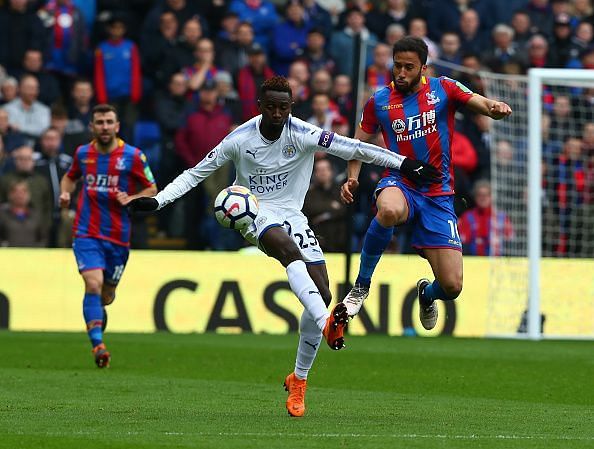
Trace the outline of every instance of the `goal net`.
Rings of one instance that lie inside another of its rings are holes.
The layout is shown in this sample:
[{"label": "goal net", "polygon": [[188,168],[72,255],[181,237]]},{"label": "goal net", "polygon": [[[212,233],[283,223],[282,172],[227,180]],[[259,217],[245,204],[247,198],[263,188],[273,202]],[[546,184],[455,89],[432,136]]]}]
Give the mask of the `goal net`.
[{"label": "goal net", "polygon": [[[498,336],[581,338],[594,338],[594,78],[588,70],[535,69],[527,76],[509,76],[480,72],[487,97],[504,101],[512,107],[513,115],[504,120],[490,122],[491,184],[494,210],[501,216],[508,216],[513,229],[511,235],[503,236],[495,232],[498,226],[492,225],[491,244],[498,245],[500,256],[491,257],[487,331],[489,335]],[[492,222],[498,219],[495,213]]]}]

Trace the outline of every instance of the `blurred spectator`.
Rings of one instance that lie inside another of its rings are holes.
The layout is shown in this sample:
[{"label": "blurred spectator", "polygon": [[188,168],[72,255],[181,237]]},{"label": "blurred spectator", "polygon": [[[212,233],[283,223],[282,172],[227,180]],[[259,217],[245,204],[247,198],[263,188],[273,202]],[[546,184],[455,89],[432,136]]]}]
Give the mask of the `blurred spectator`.
[{"label": "blurred spectator", "polygon": [[427,23],[424,18],[416,17],[410,21],[409,30],[409,35],[422,39],[426,44],[428,48],[428,62],[431,63],[430,60],[438,58],[439,52],[437,44],[432,40],[428,36]]},{"label": "blurred spectator", "polygon": [[571,3],[572,0],[551,0],[551,12],[554,18],[554,26],[558,21],[559,17],[563,17],[562,22],[565,22],[565,16],[568,20],[568,24],[572,31],[576,28],[579,21],[578,17],[573,14],[573,9]]},{"label": "blurred spectator", "polygon": [[39,215],[42,223],[47,229],[51,221],[52,199],[49,185],[44,177],[35,172],[34,152],[32,147],[28,146],[22,146],[12,151],[12,157],[14,165],[14,170],[6,174],[0,178],[0,203],[7,201],[9,189],[13,182],[18,181],[24,181],[28,184],[31,197],[31,208],[35,210]]},{"label": "blurred spectator", "polygon": [[0,8],[0,46],[0,65],[4,66],[9,72],[20,69],[23,58],[27,49],[45,50],[46,46],[44,28],[33,7],[29,6],[27,0],[8,0],[4,8]]},{"label": "blurred spectator", "polygon": [[519,10],[514,13],[510,24],[514,32],[514,37],[513,41],[516,48],[523,49],[527,47],[529,40],[534,34],[528,13],[524,10]]},{"label": "blurred spectator", "polygon": [[316,93],[312,95],[311,103],[313,115],[307,119],[307,122],[319,127],[330,132],[332,129],[332,122],[336,119],[338,114],[334,111],[330,109],[330,97],[325,93]]},{"label": "blurred spectator", "polygon": [[178,38],[172,52],[167,55],[164,63],[166,67],[165,75],[169,75],[178,71],[184,67],[192,65],[194,61],[196,47],[201,38],[205,35],[200,21],[195,18],[191,18],[184,23],[182,27],[181,34]]},{"label": "blurred spectator", "polygon": [[91,140],[89,128],[89,124],[91,120],[91,110],[94,105],[93,100],[93,89],[92,84],[88,79],[80,78],[74,81],[70,94],[70,97],[66,103],[68,120],[65,133],[69,135],[80,135],[81,142],[87,142]]},{"label": "blurred spectator", "polygon": [[344,10],[344,5],[343,0],[300,0],[303,6],[305,15],[305,19],[310,29],[315,28],[323,32],[327,42],[331,38],[331,34],[333,27],[333,21],[332,16],[336,16]]},{"label": "blurred spectator", "polygon": [[489,44],[488,38],[485,36],[487,35],[480,30],[480,19],[476,10],[472,9],[469,9],[461,14],[459,26],[461,41],[461,48],[463,53],[481,54]]},{"label": "blurred spectator", "polygon": [[480,180],[475,183],[473,194],[474,200],[476,206],[462,214],[458,222],[458,229],[465,254],[483,256],[501,256],[510,254],[508,249],[514,238],[514,233],[511,221],[504,212],[498,211],[492,207],[491,188],[489,181]]},{"label": "blurred spectator", "polygon": [[554,18],[552,14],[552,10],[549,3],[549,0],[529,0],[528,4],[526,8],[531,20],[531,22],[536,29],[536,31],[541,33],[548,37],[552,35],[553,22]]},{"label": "blurred spectator", "polygon": [[563,150],[561,155],[551,168],[550,178],[554,180],[555,197],[554,201],[555,211],[558,215],[559,231],[558,241],[555,247],[555,254],[559,257],[579,257],[582,250],[584,219],[584,210],[583,206],[586,192],[584,159],[580,139],[573,137],[568,137],[564,142]]},{"label": "blurred spectator", "polygon": [[[440,42],[439,57],[440,60],[452,64],[461,65],[462,61],[461,45],[459,36],[454,32],[447,31],[442,34]],[[442,66],[437,62],[435,62],[436,68],[441,76],[445,76],[452,77],[453,69]]]},{"label": "blurred spectator", "polygon": [[493,28],[492,35],[493,47],[482,54],[482,59],[491,70],[501,73],[504,65],[511,62],[522,62],[522,56],[515,47],[514,42],[514,32],[512,28],[505,24],[498,24]]},{"label": "blurred spectator", "polygon": [[54,75],[43,68],[43,56],[41,51],[37,50],[29,49],[25,53],[22,65],[23,69],[15,72],[19,79],[22,75],[27,74],[35,76],[39,84],[39,101],[50,107],[56,100],[61,100],[61,88],[57,80]]},{"label": "blurred spectator", "polygon": [[285,17],[281,22],[275,25],[272,32],[271,51],[272,68],[276,74],[284,76],[288,74],[289,65],[304,53],[309,27],[305,20],[305,13],[301,3],[297,0],[288,0],[285,7]]},{"label": "blurred spectator", "polygon": [[365,26],[365,16],[360,8],[354,7],[347,11],[345,20],[346,24],[344,28],[333,33],[330,44],[330,53],[336,64],[338,73],[347,75],[353,78],[355,68],[354,65],[354,56],[355,36],[360,35],[362,43],[365,47],[367,58],[364,62],[367,67],[372,61],[373,48],[377,45],[377,37],[371,33]]},{"label": "blurred spectator", "polygon": [[576,17],[581,20],[585,20],[591,23],[594,16],[594,8],[592,4],[591,0],[573,0],[573,12]]},{"label": "blurred spectator", "polygon": [[336,183],[334,171],[330,162],[327,158],[318,158],[315,162],[311,185],[305,197],[303,212],[308,218],[308,222],[319,241],[321,248],[326,252],[344,252],[346,243],[346,221],[347,207],[339,201],[340,186]]},{"label": "blurred spectator", "polygon": [[[332,98],[338,108],[339,114],[348,121],[353,117],[355,101],[353,94],[351,81],[349,77],[345,75],[337,75],[334,80]],[[349,126],[347,135],[352,135],[352,131]]]},{"label": "blurred spectator", "polygon": [[292,90],[292,96],[294,103],[292,110],[293,115],[304,120],[311,115],[311,107],[309,81],[310,77],[310,73],[305,62],[301,60],[299,60],[290,65],[288,80]]},{"label": "blurred spectator", "polygon": [[132,140],[132,127],[138,116],[138,105],[142,95],[142,79],[140,57],[138,49],[135,43],[124,37],[126,33],[126,26],[123,20],[116,15],[109,21],[107,30],[109,36],[108,40],[101,42],[95,51],[95,62],[94,75],[97,103],[111,103],[119,112],[120,126],[120,135],[126,140]]},{"label": "blurred spectator", "polygon": [[24,135],[14,129],[10,124],[9,116],[9,112],[5,109],[0,108],[0,138],[4,154],[10,154],[14,149],[25,144],[26,143],[26,139]]},{"label": "blurred spectator", "polygon": [[170,77],[178,69],[177,64],[167,57],[173,53],[176,45],[179,27],[177,17],[170,11],[162,12],[159,18],[159,29],[143,38],[147,39],[141,43],[140,50],[142,57],[142,63],[143,73],[158,87],[165,87]]},{"label": "blurred spectator", "polygon": [[19,84],[17,79],[13,77],[7,77],[0,83],[0,104],[4,105],[10,102],[18,97],[18,84]]},{"label": "blurred spectator", "polygon": [[219,69],[214,65],[215,57],[214,43],[211,39],[203,37],[197,43],[194,53],[194,61],[192,65],[183,68],[182,72],[188,81],[188,95],[196,104],[198,101],[198,91],[206,81],[213,80]]},{"label": "blurred spectator", "polygon": [[[229,133],[233,124],[232,116],[218,103],[216,85],[215,81],[207,81],[202,87],[200,94],[200,104],[197,111],[189,115],[183,127],[178,130],[175,137],[176,150],[183,162],[184,169],[192,167],[209,154],[212,149]],[[229,164],[225,168],[219,169],[210,182],[205,182],[187,194],[184,201],[185,207],[185,236],[189,248],[196,249],[202,249],[209,246],[208,232],[204,232],[204,214],[206,210],[211,210],[211,200],[218,191],[230,183]]]},{"label": "blurred spectator", "polygon": [[2,106],[8,111],[10,125],[17,131],[30,137],[37,138],[50,125],[50,109],[45,105],[38,101],[39,89],[39,84],[36,77],[32,75],[24,75],[21,79],[19,85],[19,97]]},{"label": "blurred spectator", "polygon": [[484,0],[441,0],[434,3],[428,12],[427,19],[427,26],[429,30],[429,37],[436,41],[441,40],[442,34],[448,31],[454,31],[453,25],[460,23],[461,15],[469,9],[475,10],[483,22],[481,25],[484,30],[489,30],[494,24],[492,21],[494,17],[488,10],[488,6]]},{"label": "blurred spectator", "polygon": [[539,68],[550,67],[551,65],[549,54],[549,45],[546,39],[541,34],[536,34],[530,38],[527,48],[527,67],[532,68]]},{"label": "blurred spectator", "polygon": [[257,107],[257,99],[259,86],[266,80],[274,76],[274,72],[268,67],[266,55],[261,45],[255,42],[248,50],[248,65],[238,72],[236,85],[240,99],[242,103],[243,117],[244,121],[249,119],[259,114]]},{"label": "blurred spectator", "polygon": [[220,39],[215,42],[216,54],[216,63],[219,68],[228,72],[233,76],[236,76],[239,70],[247,65],[248,60],[247,51],[254,42],[254,32],[251,24],[247,22],[242,22],[237,25],[236,36],[234,40],[232,39],[225,41]]},{"label": "blurred spectator", "polygon": [[264,49],[267,54],[270,50],[271,46],[270,38],[270,34],[278,20],[278,16],[274,6],[269,0],[232,0],[229,10],[238,14],[241,21],[246,21],[251,23],[255,34],[255,41],[259,43]]},{"label": "blurred spectator", "polygon": [[550,41],[550,45],[548,58],[549,60],[549,67],[558,68],[562,68],[566,67],[571,57],[572,39],[571,17],[567,14],[563,13],[556,16],[554,22],[552,38]]},{"label": "blurred spectator", "polygon": [[72,163],[72,157],[61,152],[62,148],[61,136],[58,129],[50,127],[41,135],[39,147],[40,152],[35,154],[35,171],[45,178],[51,190],[52,204],[52,217],[48,237],[48,246],[53,247],[58,246],[58,236],[61,225],[61,210],[59,202],[60,188],[60,181]]},{"label": "blurred spectator", "polygon": [[559,94],[554,97],[553,112],[551,116],[550,133],[550,139],[559,142],[565,142],[570,137],[576,137],[578,134],[577,123],[573,116],[571,104],[569,96]]},{"label": "blurred spectator", "polygon": [[371,9],[366,15],[366,22],[367,26],[371,32],[381,39],[385,37],[387,28],[392,24],[397,24],[401,25],[405,28],[408,28],[411,17],[409,11],[408,0],[389,0],[380,3],[379,8]]},{"label": "blurred spectator", "polygon": [[582,150],[585,160],[585,178],[584,182],[586,187],[583,209],[584,223],[584,236],[583,257],[594,258],[594,123],[591,122],[584,125],[582,137]]},{"label": "blurred spectator", "polygon": [[571,40],[572,44],[570,50],[570,60],[568,63],[568,67],[572,61],[578,60],[580,58],[580,54],[590,46],[594,37],[594,29],[592,24],[584,21],[579,23],[577,27],[574,35]]},{"label": "blurred spectator", "polygon": [[[48,0],[44,7],[39,10],[38,15],[46,28],[46,40],[49,44],[49,55],[45,66],[59,77],[63,91],[68,91],[72,80],[82,72],[87,61],[89,39],[84,18],[78,8],[72,0]],[[43,83],[40,83],[43,88]]]},{"label": "blurred spectator", "polygon": [[175,17],[179,27],[184,27],[187,22],[191,20],[197,20],[200,31],[200,38],[203,34],[208,36],[208,27],[206,22],[198,13],[198,2],[191,0],[165,0],[157,2],[152,2],[156,4],[147,14],[143,24],[142,35],[141,42],[145,43],[151,40],[151,37],[159,33],[159,29],[161,25],[160,21],[162,14],[167,12],[172,13]]},{"label": "blurred spectator", "polygon": [[373,50],[373,61],[366,71],[366,81],[369,88],[374,91],[387,85],[391,82],[392,76],[392,72],[391,68],[393,64],[392,59],[392,49],[387,45],[379,42]]},{"label": "blurred spectator", "polygon": [[311,94],[319,93],[323,93],[331,95],[333,84],[332,77],[328,71],[322,69],[312,74],[310,85],[311,85]]},{"label": "blurred spectator", "polygon": [[233,85],[233,80],[230,74],[224,71],[218,71],[214,78],[216,85],[218,94],[219,102],[231,115],[233,120],[234,125],[238,125],[242,123],[242,107],[240,99],[239,101],[239,96]]},{"label": "blurred spectator", "polygon": [[335,62],[326,50],[326,41],[325,34],[319,29],[315,28],[309,30],[307,35],[306,44],[303,55],[300,59],[307,64],[310,74],[321,69],[327,70],[329,72],[333,74],[336,66]]},{"label": "blurred spectator", "polygon": [[392,48],[395,43],[399,40],[406,35],[406,28],[399,24],[390,24],[386,30],[385,38],[385,42]]},{"label": "blurred spectator", "polygon": [[454,191],[456,192],[454,205],[455,211],[458,214],[465,209],[465,205],[462,199],[467,201],[470,197],[472,185],[472,177],[478,165],[478,157],[477,152],[472,143],[465,135],[455,129],[452,138],[452,159],[454,174],[454,182],[455,180]]},{"label": "blurred spectator", "polygon": [[46,246],[47,241],[46,230],[37,211],[29,207],[30,199],[30,190],[26,181],[12,181],[8,187],[8,202],[0,205],[0,246],[7,247],[41,247]]}]

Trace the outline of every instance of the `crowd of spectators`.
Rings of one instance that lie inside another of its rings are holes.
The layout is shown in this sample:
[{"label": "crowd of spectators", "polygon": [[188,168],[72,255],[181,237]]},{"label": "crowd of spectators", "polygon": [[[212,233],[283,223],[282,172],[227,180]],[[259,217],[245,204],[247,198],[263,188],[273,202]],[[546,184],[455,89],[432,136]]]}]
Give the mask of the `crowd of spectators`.
[{"label": "crowd of spectators", "polygon": [[[122,138],[145,151],[161,188],[183,170],[196,164],[232,129],[257,114],[256,99],[259,84],[275,74],[287,76],[294,92],[294,115],[329,130],[352,136],[358,102],[391,81],[391,45],[407,33],[424,39],[430,49],[429,76],[453,76],[480,94],[483,88],[478,70],[524,75],[530,67],[594,68],[594,12],[591,0],[131,0],[0,0],[0,244],[6,246],[68,246],[72,212],[58,209],[59,182],[77,146],[88,142],[89,113],[94,104],[108,102],[119,108]],[[578,229],[594,215],[594,92],[573,90],[546,93],[544,166],[556,181],[545,187],[549,213],[559,229],[549,254],[594,257],[594,236]],[[466,254],[506,254],[506,245],[498,239],[515,239],[514,224],[484,201],[491,192],[489,182],[491,153],[505,154],[505,141],[492,142],[489,119],[463,112],[457,118],[453,155],[456,177],[457,211],[461,216]],[[326,251],[342,251],[349,244],[357,251],[372,211],[371,193],[382,172],[379,167],[364,166],[358,202],[353,209],[354,240],[346,243],[346,207],[338,202],[337,190],[344,176],[345,162],[318,153],[305,210]],[[161,211],[148,234],[143,221],[135,224],[134,246],[148,247],[147,235],[185,239],[187,249],[238,249],[242,240],[218,229],[210,211],[215,194],[234,179],[229,166],[190,193],[180,205]],[[354,47],[359,36],[366,51],[364,96],[356,96]],[[406,226],[394,236],[393,251],[408,252]],[[575,110],[589,113],[576,121]],[[482,241],[496,235],[498,242]]]}]

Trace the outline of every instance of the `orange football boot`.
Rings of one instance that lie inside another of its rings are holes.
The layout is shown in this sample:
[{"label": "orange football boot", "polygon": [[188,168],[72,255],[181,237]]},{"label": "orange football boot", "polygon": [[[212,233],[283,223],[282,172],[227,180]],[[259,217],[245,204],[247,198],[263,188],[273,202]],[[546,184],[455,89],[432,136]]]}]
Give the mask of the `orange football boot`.
[{"label": "orange football boot", "polygon": [[108,368],[109,366],[111,357],[104,344],[100,343],[99,345],[95,346],[92,350],[95,358],[95,362],[98,368]]},{"label": "orange football boot", "polygon": [[323,331],[323,335],[330,348],[334,350],[339,350],[345,347],[344,340],[344,329],[349,317],[346,305],[341,302],[335,306],[327,320],[326,324]]},{"label": "orange football boot", "polygon": [[292,371],[285,379],[284,384],[285,389],[289,394],[286,403],[286,407],[289,414],[294,417],[300,417],[304,415],[305,411],[305,406],[304,401],[307,383],[306,379],[298,379]]}]

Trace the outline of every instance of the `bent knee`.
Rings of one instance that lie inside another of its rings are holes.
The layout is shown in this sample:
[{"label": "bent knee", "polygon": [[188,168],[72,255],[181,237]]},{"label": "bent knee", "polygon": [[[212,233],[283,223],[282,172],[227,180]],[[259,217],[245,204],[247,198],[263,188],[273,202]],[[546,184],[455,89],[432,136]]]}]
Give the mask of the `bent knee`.
[{"label": "bent knee", "polygon": [[461,280],[453,280],[440,285],[447,295],[447,299],[452,300],[457,298],[461,293],[463,285]]},{"label": "bent knee", "polygon": [[382,225],[387,226],[394,226],[403,222],[406,220],[406,208],[395,205],[392,205],[388,207],[384,206],[380,209],[377,214],[378,219]]}]

